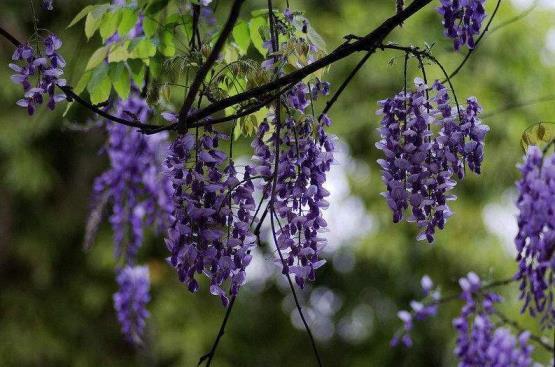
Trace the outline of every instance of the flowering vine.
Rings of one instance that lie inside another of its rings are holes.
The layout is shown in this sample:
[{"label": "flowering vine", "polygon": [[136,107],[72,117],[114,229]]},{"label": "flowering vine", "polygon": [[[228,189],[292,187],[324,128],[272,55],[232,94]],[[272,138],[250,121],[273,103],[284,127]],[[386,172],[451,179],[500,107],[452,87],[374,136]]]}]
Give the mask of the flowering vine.
[{"label": "flowering vine", "polygon": [[[63,43],[55,35],[39,36],[36,25],[35,42],[22,43],[1,27],[0,33],[16,47],[10,67],[15,73],[11,80],[22,86],[25,95],[17,103],[32,115],[44,101],[51,110],[62,100],[76,102],[101,116],[109,138],[105,148],[111,165],[93,184],[93,209],[86,238],[93,239],[104,207],[109,206],[118,269],[116,278],[119,288],[112,299],[125,338],[136,345],[142,342],[150,293],[148,267],[135,265],[148,227],[164,233],[170,262],[181,282],[193,293],[201,289],[201,273],[209,280],[208,290],[228,309],[212,351],[202,358],[210,363],[240,288],[244,285],[254,246],[261,245],[260,228],[269,219],[280,267],[289,282],[298,311],[308,333],[319,365],[321,361],[291,279],[301,288],[316,278],[316,270],[325,264],[321,250],[326,246],[324,210],[329,207],[325,185],[334,157],[336,138],[327,131],[332,122],[328,111],[371,55],[380,49],[397,49],[417,57],[424,77],[415,79],[415,87],[380,102],[380,140],[375,146],[385,154],[379,161],[386,190],[383,194],[393,214],[393,222],[414,221],[420,230],[417,239],[433,242],[438,229],[442,230],[452,213],[447,202],[456,198],[449,192],[465,177],[466,169],[480,175],[484,156],[484,139],[490,128],[480,121],[481,107],[475,97],[468,98],[464,106],[458,103],[450,77],[436,58],[416,48],[382,44],[387,35],[432,0],[395,1],[396,14],[365,37],[348,36],[343,44],[327,54],[325,44],[302,13],[287,8],[283,13],[274,12],[272,0],[247,29],[238,21],[244,0],[234,0],[225,26],[216,30],[215,6],[211,0],[189,2],[173,17],[156,17],[164,2],[137,3],[115,0],[110,4],[97,5],[77,16],[72,25],[87,16],[86,37],[91,38],[98,30],[104,44],[90,59],[77,93],[63,78],[65,61],[58,51]],[[515,241],[524,309],[541,316],[545,327],[553,328],[554,213],[555,158],[533,147],[521,167],[522,178],[518,184],[519,233]],[[456,354],[460,366],[531,366],[531,342],[539,339],[522,329],[517,336],[508,327],[499,327],[492,319],[506,322],[495,306],[503,300],[472,272],[459,281],[464,306],[453,324],[457,334]],[[481,28],[486,17],[485,0],[439,0],[445,35],[453,40],[456,51],[465,46],[471,51],[453,74],[458,72],[483,35]],[[403,324],[391,344],[411,346],[414,322],[432,318],[445,300],[427,275],[421,281],[424,299],[410,303],[411,310],[397,313]],[[318,99],[329,96],[331,84],[323,79],[322,69],[361,50],[367,53],[326,103],[323,113],[317,114]],[[236,166],[233,156],[233,138],[214,126],[227,120],[235,123],[234,135],[252,135],[253,158],[244,166]],[[427,86],[424,58],[434,61],[447,78]],[[171,31],[186,21],[190,39],[184,51],[178,50]],[[183,106],[176,114],[170,91],[171,87],[185,88]],[[185,82],[165,73],[173,62],[186,75]],[[54,0],[42,0],[44,10],[53,10]],[[78,95],[86,89],[91,97],[90,103]],[[148,124],[159,115],[168,123]],[[258,51],[265,60],[250,58],[253,51]],[[197,72],[189,84],[189,71]],[[100,24],[90,22],[100,14]],[[55,94],[57,86],[64,94]]]}]

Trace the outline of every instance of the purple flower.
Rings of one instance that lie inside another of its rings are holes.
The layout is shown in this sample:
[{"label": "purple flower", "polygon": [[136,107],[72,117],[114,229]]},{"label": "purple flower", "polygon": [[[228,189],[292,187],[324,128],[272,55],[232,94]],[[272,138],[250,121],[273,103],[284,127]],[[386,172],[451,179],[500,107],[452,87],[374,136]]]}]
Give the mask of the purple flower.
[{"label": "purple flower", "polygon": [[118,272],[116,279],[120,289],[113,295],[114,307],[117,313],[117,317],[121,327],[121,331],[129,342],[136,344],[142,344],[142,339],[146,320],[149,316],[146,306],[150,300],[150,287],[149,272],[147,266],[126,266]]},{"label": "purple flower", "polygon": [[226,135],[206,126],[202,134],[196,138],[190,134],[185,134],[178,137],[171,146],[165,162],[172,185],[175,209],[173,214],[174,223],[168,231],[165,243],[171,255],[168,262],[177,270],[180,281],[184,283],[191,292],[196,292],[199,288],[197,274],[205,274],[210,280],[210,293],[219,297],[226,308],[229,302],[228,294],[234,297],[245,282],[245,270],[252,258],[250,252],[256,240],[250,229],[255,205],[253,196],[254,186],[251,180],[253,171],[251,167],[247,165],[240,180],[233,161],[218,149],[221,140],[228,139]]},{"label": "purple flower", "polygon": [[[417,238],[433,242],[436,228],[443,229],[447,220],[453,214],[446,202],[457,198],[447,193],[457,185],[453,176],[464,177],[464,165],[465,159],[472,171],[479,173],[483,155],[483,142],[489,128],[479,120],[478,115],[481,110],[475,98],[468,98],[468,108],[458,116],[456,107],[450,105],[447,89],[436,80],[431,90],[418,77],[415,81],[416,91],[398,94],[392,98],[378,102],[381,107],[377,113],[382,116],[380,132],[381,139],[375,146],[384,153],[385,157],[377,161],[382,169],[382,177],[387,189],[383,194],[393,214],[393,222],[397,223],[403,219],[407,209],[411,207],[411,214],[406,220],[410,222],[415,222],[422,231]],[[434,125],[440,126],[439,132],[435,137],[432,129]],[[435,96],[427,98],[430,91],[435,92]]]},{"label": "purple flower", "polygon": [[517,184],[519,195],[517,202],[519,231],[515,239],[515,243],[518,254],[517,259],[519,267],[516,277],[521,280],[521,297],[524,301],[523,311],[527,309],[532,315],[543,314],[542,320],[552,327],[555,325],[555,310],[553,300],[554,295],[555,247],[555,154],[543,157],[539,147],[531,146],[528,151],[523,164],[519,166],[522,178]]},{"label": "purple flower", "polygon": [[[95,179],[93,187],[93,206],[107,196],[112,207],[112,212],[110,220],[114,233],[115,256],[120,257],[124,252],[126,256],[126,262],[133,263],[143,240],[143,232],[146,227],[152,225],[159,231],[163,231],[169,227],[173,208],[172,195],[170,181],[163,170],[162,157],[168,147],[167,134],[145,135],[134,129],[121,125],[107,122],[106,126],[109,136],[106,148],[110,161],[110,168]],[[115,111],[115,116],[129,118],[146,123],[152,113],[145,100],[140,97],[137,90],[133,89],[131,96],[125,101],[118,101]]]},{"label": "purple flower", "polygon": [[45,55],[38,54],[29,44],[22,44],[16,48],[11,60],[15,61],[8,66],[16,73],[10,77],[13,82],[22,86],[24,93],[24,98],[18,101],[16,105],[26,108],[29,115],[33,115],[36,110],[37,106],[46,101],[47,106],[50,110],[54,110],[56,104],[67,99],[64,94],[55,95],[55,90],[57,86],[65,86],[66,82],[62,77],[64,68],[66,63],[62,56],[57,53],[62,44],[59,38],[52,34],[45,37],[42,42],[44,47]]},{"label": "purple flower", "polygon": [[410,334],[413,328],[413,323],[415,320],[422,321],[430,318],[436,316],[438,308],[438,302],[441,294],[439,289],[433,290],[433,283],[429,276],[425,275],[421,280],[421,284],[425,298],[421,301],[410,301],[411,311],[402,310],[398,312],[398,316],[403,322],[403,327],[396,332],[390,343],[391,346],[397,346],[401,344],[406,348],[410,348],[413,344],[412,339]]},{"label": "purple flower", "polygon": [[463,367],[494,366],[503,367],[508,366],[523,367],[532,366],[531,352],[533,348],[527,344],[529,333],[525,332],[516,339],[507,328],[497,328],[491,318],[495,313],[495,305],[501,301],[501,297],[494,293],[482,291],[480,278],[475,273],[469,273],[466,278],[461,278],[459,281],[462,291],[461,295],[465,302],[458,317],[453,320],[453,326],[457,332],[457,338],[454,352],[459,360],[459,366]]},{"label": "purple flower", "polygon": [[485,10],[483,5],[486,0],[441,0],[441,6],[437,8],[438,13],[443,17],[442,23],[444,27],[444,35],[454,40],[454,46],[455,50],[459,50],[464,44],[470,49],[475,48],[475,41],[474,37],[480,33],[482,23],[486,16]]}]

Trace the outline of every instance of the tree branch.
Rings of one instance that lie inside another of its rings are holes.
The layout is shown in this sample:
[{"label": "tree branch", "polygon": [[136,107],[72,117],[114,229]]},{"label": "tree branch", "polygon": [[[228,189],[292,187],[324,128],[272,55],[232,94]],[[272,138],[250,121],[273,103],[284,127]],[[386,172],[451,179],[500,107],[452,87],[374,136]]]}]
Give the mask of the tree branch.
[{"label": "tree branch", "polygon": [[[401,12],[389,18],[377,28],[367,35],[358,39],[352,43],[348,42],[343,44],[326,56],[304,67],[282,77],[262,85],[212,104],[187,116],[187,121],[192,122],[197,122],[209,116],[226,108],[259,96],[293,83],[296,83],[313,73],[353,54],[360,51],[367,51],[371,56],[389,33],[403,22],[430,3],[433,0],[415,0]],[[204,121],[201,125],[206,124]]]},{"label": "tree branch", "polygon": [[188,114],[199,90],[206,76],[213,66],[217,59],[227,39],[231,33],[236,22],[239,16],[240,10],[245,0],[235,0],[230,11],[229,17],[216,42],[212,51],[197,73],[193,82],[185,98],[185,100],[179,114],[179,122],[177,126],[178,131],[182,131],[187,128]]}]

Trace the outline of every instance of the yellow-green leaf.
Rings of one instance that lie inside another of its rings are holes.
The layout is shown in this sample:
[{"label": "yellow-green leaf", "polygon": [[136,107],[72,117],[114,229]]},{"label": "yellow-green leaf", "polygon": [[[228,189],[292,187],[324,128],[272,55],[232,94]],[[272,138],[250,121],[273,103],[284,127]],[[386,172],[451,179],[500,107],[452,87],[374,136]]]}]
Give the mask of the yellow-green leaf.
[{"label": "yellow-green leaf", "polygon": [[108,65],[102,65],[93,72],[91,77],[87,85],[87,89],[90,95],[90,99],[92,104],[98,104],[105,101],[109,98],[111,90],[111,82],[110,78],[108,74]]},{"label": "yellow-green leaf", "polygon": [[95,7],[94,5],[88,5],[79,12],[73,19],[67,27],[68,28],[72,27],[74,25],[87,16]]},{"label": "yellow-green leaf", "polygon": [[157,21],[151,17],[148,16],[143,19],[143,30],[146,36],[148,37],[152,37],[155,33],[157,29],[158,25]]},{"label": "yellow-green leaf", "polygon": [[136,24],[138,19],[138,17],[136,13],[133,9],[127,8],[125,8],[121,10],[121,19],[118,28],[118,32],[121,36],[125,36]]},{"label": "yellow-green leaf", "polygon": [[87,71],[93,69],[102,63],[106,57],[108,53],[109,47],[105,46],[98,49],[93,53],[87,64],[86,69]]},{"label": "yellow-green leaf", "polygon": [[120,42],[114,46],[113,47],[110,51],[108,55],[108,61],[109,63],[125,61],[131,57],[129,52],[128,49],[130,42],[131,41]]},{"label": "yellow-green leaf", "polygon": [[242,55],[246,54],[251,41],[249,29],[249,25],[244,22],[240,22],[234,27],[232,32],[234,40],[238,47],[241,54]]},{"label": "yellow-green leaf", "polygon": [[133,58],[148,59],[156,54],[156,48],[152,41],[148,39],[144,38],[139,40],[135,45],[131,47],[132,49],[130,53],[130,57]]},{"label": "yellow-green leaf", "polygon": [[160,43],[159,47],[160,51],[164,56],[168,57],[172,57],[175,55],[175,51],[176,51],[172,33],[168,31],[164,31],[160,36]]},{"label": "yellow-green leaf", "polygon": [[521,142],[521,146],[524,151],[526,151],[530,145],[534,145],[543,148],[548,144],[552,142],[555,138],[555,123],[551,122],[540,122],[536,124],[531,126],[524,131],[522,135]]},{"label": "yellow-green leaf", "polygon": [[105,40],[113,35],[117,31],[121,18],[121,11],[116,11],[114,12],[106,12],[102,18],[99,30],[101,36],[103,40]]},{"label": "yellow-green leaf", "polygon": [[248,27],[249,27],[250,38],[253,44],[260,53],[265,57],[267,53],[267,51],[263,46],[264,41],[260,32],[267,24],[267,20],[262,17],[257,17],[250,20]]},{"label": "yellow-green leaf", "polygon": [[110,66],[109,75],[114,88],[118,94],[122,99],[127,99],[129,95],[130,89],[130,76],[127,68],[124,63],[118,63],[116,64],[111,64]]},{"label": "yellow-green leaf", "polygon": [[81,77],[77,84],[74,88],[73,90],[76,94],[80,94],[84,91],[87,86],[89,81],[90,81],[92,75],[92,71],[86,71]]}]

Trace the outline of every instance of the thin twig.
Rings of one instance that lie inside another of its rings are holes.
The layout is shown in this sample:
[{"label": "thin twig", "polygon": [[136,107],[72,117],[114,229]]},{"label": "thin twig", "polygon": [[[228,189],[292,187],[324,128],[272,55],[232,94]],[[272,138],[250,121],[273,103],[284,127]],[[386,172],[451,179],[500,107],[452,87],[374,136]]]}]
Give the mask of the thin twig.
[{"label": "thin twig", "polygon": [[[528,331],[521,327],[518,323],[514,321],[509,319],[506,315],[497,309],[496,309],[492,312],[503,322],[511,326],[515,329],[521,333]],[[540,337],[536,335],[530,333],[530,339],[534,341],[540,345],[548,351],[553,353],[555,351],[554,347],[546,342]]]},{"label": "thin twig", "polygon": [[339,97],[358,72],[364,65],[373,53],[368,52],[359,62],[347,77],[334,94],[326,103],[325,107],[319,118],[320,121],[324,115],[329,112],[332,106],[335,104]]},{"label": "thin twig", "polygon": [[210,351],[206,354],[201,357],[198,362],[197,367],[201,365],[206,359],[207,361],[206,366],[209,367],[214,357],[219,343],[225,332],[225,328],[228,321],[234,304],[237,296],[232,296],[229,304],[226,311],[223,321],[221,325],[218,333]]},{"label": "thin twig", "polygon": [[499,9],[502,0],[498,0],[495,8],[486,26],[476,41],[474,48],[471,49],[470,48],[465,57],[455,70],[442,81],[442,83],[456,76],[466,63],[474,52],[478,46],[478,45],[488,30]]},{"label": "thin twig", "polygon": [[353,54],[360,51],[366,51],[371,54],[373,54],[388,34],[400,24],[430,3],[433,0],[415,0],[401,12],[389,18],[378,27],[365,36],[360,38],[353,42],[344,43],[326,56],[304,67],[284,76],[272,81],[239,94],[221,100],[191,114],[186,118],[190,122],[196,122],[224,109],[283,87],[292,83],[296,83],[313,73]]},{"label": "thin twig", "polygon": [[212,50],[205,63],[203,63],[196,75],[190,89],[186,96],[182,107],[179,114],[179,122],[176,128],[180,131],[187,128],[188,114],[200,88],[206,76],[212,68],[232,31],[235,24],[239,18],[240,10],[245,0],[235,0],[233,4],[228,18]]}]

